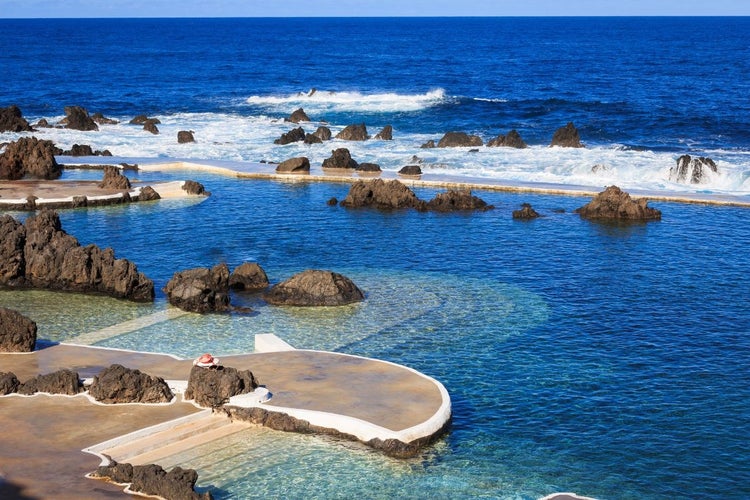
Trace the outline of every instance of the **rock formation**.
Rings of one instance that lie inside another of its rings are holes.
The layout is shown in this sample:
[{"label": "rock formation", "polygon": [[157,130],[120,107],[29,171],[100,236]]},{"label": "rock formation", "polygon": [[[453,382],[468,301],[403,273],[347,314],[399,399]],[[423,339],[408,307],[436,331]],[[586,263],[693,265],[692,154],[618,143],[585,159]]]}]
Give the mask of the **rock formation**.
[{"label": "rock formation", "polygon": [[382,171],[382,170],[379,164],[366,162],[358,165],[355,171],[362,173],[377,173]]},{"label": "rock formation", "polygon": [[296,142],[304,141],[306,136],[304,129],[301,127],[299,127],[282,134],[280,138],[275,140],[274,144],[280,145],[284,145]]},{"label": "rock formation", "polygon": [[298,109],[291,113],[291,115],[285,120],[293,123],[306,122],[310,122],[311,120],[302,108],[298,108]]},{"label": "rock formation", "polygon": [[158,192],[157,192],[150,186],[143,186],[136,197],[137,201],[152,201],[161,199],[161,197]]},{"label": "rock formation", "polygon": [[78,373],[68,369],[63,369],[52,373],[37,376],[19,385],[17,392],[24,395],[30,395],[40,392],[54,394],[75,395],[82,391],[82,385]]},{"label": "rock formation", "polygon": [[447,132],[440,140],[436,146],[440,148],[451,147],[469,147],[482,146],[483,142],[481,138],[475,135],[469,135],[464,132]]},{"label": "rock formation", "polygon": [[526,148],[527,144],[523,140],[518,132],[514,128],[505,136],[501,134],[487,143],[487,147],[510,147],[520,149]]},{"label": "rock formation", "polygon": [[535,211],[529,203],[523,203],[521,210],[514,210],[512,213],[512,217],[515,219],[533,219],[541,216]]},{"label": "rock formation", "polygon": [[246,262],[234,268],[229,277],[229,288],[242,291],[256,291],[265,289],[270,285],[266,274],[259,264]]},{"label": "rock formation", "polygon": [[563,127],[558,128],[554,134],[550,146],[580,148],[584,147],[580,139],[579,132],[572,122],[569,122]]},{"label": "rock formation", "polygon": [[277,165],[275,171],[278,173],[310,173],[310,163],[308,157],[296,157],[284,161]]},{"label": "rock formation", "polygon": [[0,156],[0,179],[7,180],[17,180],[26,177],[51,180],[59,178],[62,173],[62,168],[57,162],[54,156],[55,152],[54,144],[48,140],[39,140],[34,137],[23,137],[9,144]]},{"label": "rock formation", "polygon": [[358,163],[354,160],[353,160],[348,149],[344,148],[339,148],[331,152],[332,153],[331,157],[323,160],[322,164],[322,168],[327,169],[357,169]]},{"label": "rock formation", "polygon": [[33,352],[37,337],[37,326],[35,322],[14,310],[0,307],[0,352]]},{"label": "rock formation", "polygon": [[275,305],[298,306],[340,306],[364,300],[364,293],[348,278],[335,272],[323,270],[307,270],[293,276],[287,280],[274,286],[264,295],[264,299],[268,302]]},{"label": "rock formation", "polygon": [[144,122],[143,126],[143,130],[147,131],[155,135],[159,135],[159,130],[157,126],[158,123],[160,123],[159,120],[153,119],[148,119]]},{"label": "rock formation", "polygon": [[93,114],[92,113],[91,117],[94,122],[98,124],[115,124],[120,123],[116,120],[104,117],[104,116],[101,112],[97,112]]},{"label": "rock formation", "polygon": [[127,368],[118,364],[113,364],[94,377],[92,384],[89,388],[89,394],[100,402],[109,404],[124,403],[168,403],[175,397],[163,378],[148,375],[137,370]]},{"label": "rock formation", "polygon": [[222,263],[210,268],[195,268],[175,273],[163,290],[167,295],[169,303],[184,310],[199,313],[224,312],[230,309],[229,288],[229,271],[227,265]]},{"label": "rock formation", "polygon": [[421,167],[418,165],[407,165],[403,167],[398,171],[398,175],[409,176],[420,176],[422,173]]},{"label": "rock formation", "polygon": [[179,144],[187,143],[191,143],[195,142],[194,133],[193,131],[181,130],[182,131],[178,131],[177,139]]},{"label": "rock formation", "polygon": [[718,173],[718,167],[712,159],[707,157],[692,157],[686,154],[681,156],[677,159],[677,163],[675,167],[670,168],[669,179],[674,182],[696,184],[708,182],[710,174],[707,172]]},{"label": "rock formation", "polygon": [[75,238],[62,230],[59,218],[55,212],[44,209],[29,217],[22,224],[8,215],[0,216],[0,229],[2,236],[0,247],[0,285],[12,287],[27,287],[89,293],[103,293],[114,297],[140,301],[154,301],[154,283],[136,269],[134,264],[125,259],[115,259],[113,250],[109,248],[102,250],[95,245],[81,246]]},{"label": "rock formation", "polygon": [[371,181],[356,181],[351,187],[345,199],[341,202],[341,206],[353,208],[371,207],[381,209],[415,208],[421,210],[426,209],[426,203],[418,198],[414,192],[405,185],[397,180],[385,181],[381,179],[375,179]]},{"label": "rock formation", "polygon": [[200,183],[196,181],[190,180],[185,180],[182,186],[182,189],[191,195],[195,195],[210,196],[210,192],[206,191],[204,186]]},{"label": "rock formation", "polygon": [[602,219],[632,221],[638,221],[661,220],[661,211],[648,207],[646,198],[642,198],[633,200],[628,193],[622,191],[616,186],[608,186],[606,190],[600,193],[590,202],[586,205],[575,210],[582,218],[593,219]]},{"label": "rock formation", "polygon": [[364,123],[360,124],[354,124],[346,126],[343,130],[336,135],[335,138],[343,140],[354,141],[363,141],[369,138],[366,127]]},{"label": "rock formation", "polygon": [[434,141],[435,140],[428,140],[428,141],[424,143],[419,147],[423,149],[429,149],[437,147]]},{"label": "rock formation", "polygon": [[332,135],[332,134],[329,128],[324,126],[319,126],[316,130],[312,135],[316,136],[317,137],[322,141],[327,141],[331,139]]},{"label": "rock formation", "polygon": [[55,154],[57,155],[72,156],[76,157],[81,156],[112,156],[111,152],[107,150],[93,150],[90,145],[85,145],[73,144],[70,150],[62,150],[58,148],[55,148]]},{"label": "rock formation", "polygon": [[111,165],[105,165],[103,179],[98,185],[100,188],[118,190],[127,190],[131,189],[131,184],[128,178],[122,174],[120,169]]},{"label": "rock formation", "polygon": [[23,118],[21,110],[16,105],[12,105],[5,108],[0,108],[0,133],[5,132],[19,132],[32,131],[33,129],[26,119]]},{"label": "rock formation", "polygon": [[483,211],[493,209],[494,205],[489,205],[483,200],[473,195],[469,189],[451,189],[442,193],[438,193],[434,198],[427,203],[427,209],[442,212],[473,210],[481,210]]},{"label": "rock formation", "polygon": [[11,372],[0,372],[0,396],[9,394],[17,392],[20,385],[19,381],[15,374]]},{"label": "rock formation", "polygon": [[98,126],[94,120],[89,115],[87,110],[80,106],[66,106],[64,109],[66,116],[62,121],[65,127],[64,128],[85,131],[94,131],[98,130]]},{"label": "rock formation", "polygon": [[161,123],[159,119],[155,118],[150,118],[146,115],[143,114],[139,115],[130,120],[129,124],[140,125],[145,125],[146,121],[151,121],[155,124],[159,124]]},{"label": "rock formation", "polygon": [[129,490],[145,496],[156,496],[167,499],[192,500],[209,500],[213,498],[209,491],[199,494],[194,489],[198,476],[195,470],[175,467],[167,473],[161,466],[153,464],[132,466],[131,464],[120,464],[111,460],[110,465],[100,466],[91,476],[95,478],[105,479],[120,484],[129,484]]},{"label": "rock formation", "polygon": [[259,385],[251,371],[247,370],[241,371],[231,367],[219,366],[215,368],[205,368],[194,365],[190,373],[186,390],[184,395],[185,399],[194,400],[199,406],[214,408],[221,406],[228,401],[230,397],[254,391]]},{"label": "rock formation", "polygon": [[386,140],[392,140],[392,135],[393,129],[391,125],[386,125],[381,131],[376,134],[375,139]]}]

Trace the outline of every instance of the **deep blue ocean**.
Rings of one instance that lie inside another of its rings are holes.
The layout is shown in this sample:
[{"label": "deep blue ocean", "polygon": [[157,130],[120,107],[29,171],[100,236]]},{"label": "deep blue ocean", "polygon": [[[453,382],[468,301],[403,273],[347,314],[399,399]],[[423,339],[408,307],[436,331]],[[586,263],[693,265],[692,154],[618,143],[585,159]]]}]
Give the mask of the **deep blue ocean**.
[{"label": "deep blue ocean", "polygon": [[[97,343],[104,346],[174,353],[186,357],[252,351],[254,334],[273,332],[296,347],[339,351],[402,363],[441,380],[453,399],[453,425],[447,436],[415,460],[398,461],[338,440],[257,430],[183,460],[200,471],[199,487],[212,488],[216,498],[472,498],[537,499],[559,490],[602,499],[750,498],[750,301],[750,211],[745,207],[649,202],[663,212],[660,223],[621,225],[584,221],[572,212],[589,198],[475,190],[496,209],[476,214],[359,211],[327,206],[328,198],[344,199],[348,185],[244,180],[198,171],[128,173],[146,182],[190,178],[202,182],[213,195],[201,203],[176,200],[98,209],[61,211],[62,226],[82,242],[110,246],[163,287],[174,272],[190,267],[258,261],[275,283],[307,268],[331,269],[351,277],[368,295],[364,303],[340,310],[287,310],[265,306],[257,297],[236,295],[232,301],[254,308],[254,315],[188,315]],[[316,169],[333,147],[349,147],[358,161],[375,161],[392,172],[420,156],[424,172],[491,180],[600,187],[616,183],[625,189],[750,196],[750,18],[411,18],[407,19],[238,19],[0,20],[0,107],[16,103],[30,121],[62,119],[64,106],[76,104],[120,121],[92,133],[43,128],[33,134],[67,148],[76,142],[111,151],[117,158],[145,160],[180,159],[249,163],[307,155]],[[27,312],[39,323],[40,337],[59,341],[168,307],[160,290],[153,306],[40,292],[1,292],[0,304]],[[282,119],[301,106],[316,123],[325,121],[333,131],[364,121],[372,134],[391,123],[395,140],[278,146],[272,141],[293,126]],[[460,129],[488,139],[516,128],[529,149],[423,150],[421,143]],[[669,168],[684,153],[715,158],[720,172],[698,187],[670,181]],[[578,127],[586,149],[547,148],[555,129],[571,120]],[[153,136],[126,122],[138,113],[160,118],[161,135]],[[510,213],[526,201],[544,216],[531,222],[513,221]],[[195,130],[196,144],[176,145],[177,130]],[[66,180],[100,175],[76,170],[64,173]],[[429,200],[436,190],[415,187],[419,196]],[[3,134],[0,144],[23,134]]]}]

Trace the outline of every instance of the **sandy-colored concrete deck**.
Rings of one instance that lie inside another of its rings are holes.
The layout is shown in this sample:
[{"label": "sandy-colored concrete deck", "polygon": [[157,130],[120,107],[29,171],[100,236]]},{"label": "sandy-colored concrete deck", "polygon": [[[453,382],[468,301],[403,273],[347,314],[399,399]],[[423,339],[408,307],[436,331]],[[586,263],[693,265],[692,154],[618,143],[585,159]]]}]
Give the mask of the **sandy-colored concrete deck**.
[{"label": "sandy-colored concrete deck", "polygon": [[[138,429],[198,411],[193,405],[181,402],[165,405],[97,405],[82,396],[71,397],[38,395],[32,397],[8,396],[0,398],[0,426],[8,435],[0,448],[0,475],[10,484],[0,485],[0,496],[20,493],[27,498],[99,498],[120,491],[117,487],[84,478],[84,474],[96,469],[98,458],[80,452],[83,448]],[[328,352],[295,350],[290,351],[229,356],[219,356],[223,365],[252,371],[258,380],[270,390],[273,396],[269,403],[274,406],[316,411],[356,418],[397,432],[426,422],[439,411],[444,402],[443,394],[435,382],[412,370],[386,362]],[[180,360],[170,356],[66,345],[54,345],[29,354],[0,354],[0,370],[14,372],[21,382],[37,374],[68,368],[76,370],[82,378],[92,376],[111,364],[116,363],[170,380],[187,380],[193,360]]]}]

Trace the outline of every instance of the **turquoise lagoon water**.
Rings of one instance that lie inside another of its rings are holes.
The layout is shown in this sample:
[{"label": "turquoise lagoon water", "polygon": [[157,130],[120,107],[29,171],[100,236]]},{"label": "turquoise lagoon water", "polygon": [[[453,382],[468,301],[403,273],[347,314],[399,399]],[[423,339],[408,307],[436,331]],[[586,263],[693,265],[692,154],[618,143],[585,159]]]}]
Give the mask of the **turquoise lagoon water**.
[{"label": "turquoise lagoon water", "polygon": [[[28,313],[39,322],[40,337],[74,342],[77,335],[168,308],[161,289],[176,270],[225,262],[232,268],[244,261],[258,261],[275,283],[307,268],[331,269],[348,275],[367,293],[365,302],[341,308],[291,309],[267,306],[256,294],[234,294],[233,303],[253,308],[251,314],[187,315],[101,341],[96,345],[193,356],[208,351],[219,355],[251,351],[254,334],[272,332],[298,348],[323,349],[384,359],[415,368],[445,383],[453,401],[453,424],[448,435],[418,458],[404,461],[387,458],[357,445],[331,439],[252,430],[183,459],[200,471],[200,487],[211,487],[218,498],[537,498],[556,491],[574,491],[599,498],[742,498],[750,494],[750,463],[746,449],[750,420],[750,345],[746,332],[750,324],[747,208],[651,202],[664,213],[662,222],[629,225],[603,224],[582,220],[571,211],[589,201],[583,198],[475,191],[496,209],[476,214],[441,214],[400,211],[350,210],[325,204],[330,197],[344,198],[348,185],[240,180],[200,173],[200,180],[214,194],[202,203],[168,202],[60,212],[64,228],[82,242],[110,246],[154,279],[159,290],[155,304],[141,305],[105,298],[46,292],[0,292],[2,303]],[[530,222],[514,221],[510,211],[529,201],[544,217]],[[431,198],[436,190],[417,188],[420,198]],[[273,390],[273,380],[261,381]]]}]

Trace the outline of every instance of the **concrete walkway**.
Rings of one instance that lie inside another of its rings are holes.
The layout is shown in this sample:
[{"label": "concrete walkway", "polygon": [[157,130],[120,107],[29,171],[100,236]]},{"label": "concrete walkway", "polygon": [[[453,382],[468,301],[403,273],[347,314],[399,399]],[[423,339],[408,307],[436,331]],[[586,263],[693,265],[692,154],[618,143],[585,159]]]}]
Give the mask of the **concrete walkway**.
[{"label": "concrete walkway", "polygon": [[[0,451],[0,474],[7,483],[0,486],[0,496],[21,492],[27,498],[103,498],[120,489],[115,486],[84,478],[84,474],[95,469],[99,462],[98,457],[81,453],[81,449],[136,430],[200,411],[191,404],[180,402],[167,405],[103,405],[91,403],[85,396],[70,397],[37,395],[32,397],[8,396],[0,398],[0,427],[7,430]],[[405,367],[381,361],[327,352],[293,350],[280,352],[227,356],[217,353],[223,365],[252,371],[261,384],[273,393],[269,406],[307,412],[320,418],[330,418],[335,429],[338,419],[407,434],[432,420],[434,424],[445,423],[450,416],[450,403],[444,388],[434,380]],[[169,380],[187,380],[193,360],[181,360],[170,356],[66,345],[54,345],[29,354],[0,354],[0,370],[13,372],[22,381],[41,373],[47,373],[63,368],[77,370],[81,378],[91,377],[114,362]]]}]

